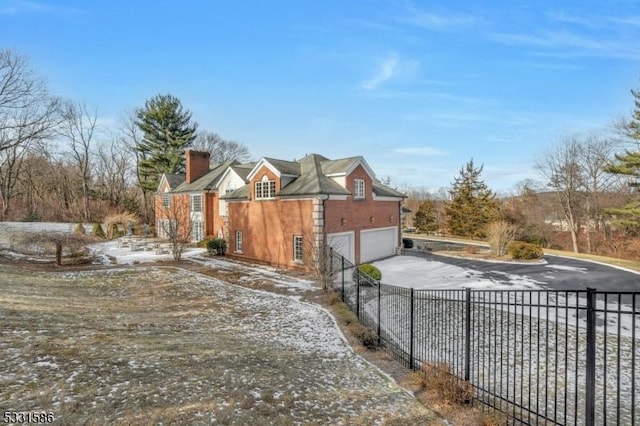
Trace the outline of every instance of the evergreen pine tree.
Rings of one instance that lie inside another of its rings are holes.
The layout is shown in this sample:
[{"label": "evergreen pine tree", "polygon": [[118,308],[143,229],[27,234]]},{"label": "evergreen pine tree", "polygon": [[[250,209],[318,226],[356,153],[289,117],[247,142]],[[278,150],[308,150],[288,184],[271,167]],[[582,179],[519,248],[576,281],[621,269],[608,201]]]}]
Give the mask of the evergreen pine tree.
[{"label": "evergreen pine tree", "polygon": [[416,229],[420,232],[427,233],[436,231],[438,227],[437,224],[435,214],[435,204],[433,200],[424,200],[420,205],[414,216],[413,220],[413,224]]},{"label": "evergreen pine tree", "polygon": [[486,234],[486,227],[497,218],[498,203],[494,194],[480,178],[483,167],[475,168],[472,159],[461,170],[459,175],[452,184],[452,188],[449,192],[451,199],[445,206],[447,217],[447,225],[450,233],[459,236],[478,238],[484,238]]},{"label": "evergreen pine tree", "polygon": [[[635,234],[640,233],[640,201],[637,196],[637,189],[640,188],[640,151],[627,151],[623,154],[615,156],[618,163],[612,165],[606,169],[607,172],[628,177],[629,179],[628,185],[636,189],[636,199],[622,207],[616,208],[606,209],[606,213],[617,216],[613,222],[631,232]],[[626,127],[628,136],[640,145],[640,91],[630,90],[634,98],[635,108],[631,118]]]},{"label": "evergreen pine tree", "polygon": [[136,123],[143,133],[143,139],[135,146],[138,153],[139,186],[146,191],[156,191],[162,173],[184,173],[185,165],[184,153],[196,136],[197,124],[191,120],[191,112],[184,109],[179,99],[171,95],[158,95],[146,101],[145,107],[136,110]]}]

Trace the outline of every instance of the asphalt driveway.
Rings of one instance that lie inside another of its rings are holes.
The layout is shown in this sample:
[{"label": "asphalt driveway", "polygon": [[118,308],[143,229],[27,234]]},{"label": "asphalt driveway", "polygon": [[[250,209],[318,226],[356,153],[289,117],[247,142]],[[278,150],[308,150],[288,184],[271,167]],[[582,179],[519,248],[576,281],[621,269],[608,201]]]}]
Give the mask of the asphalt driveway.
[{"label": "asphalt driveway", "polygon": [[421,251],[407,251],[406,255],[421,257],[431,261],[439,262],[473,271],[476,277],[496,282],[512,283],[514,278],[519,276],[530,282],[534,282],[542,288],[552,289],[575,290],[591,287],[601,291],[640,291],[640,274],[630,271],[594,262],[556,256],[544,255],[545,264],[503,263],[463,259]]}]

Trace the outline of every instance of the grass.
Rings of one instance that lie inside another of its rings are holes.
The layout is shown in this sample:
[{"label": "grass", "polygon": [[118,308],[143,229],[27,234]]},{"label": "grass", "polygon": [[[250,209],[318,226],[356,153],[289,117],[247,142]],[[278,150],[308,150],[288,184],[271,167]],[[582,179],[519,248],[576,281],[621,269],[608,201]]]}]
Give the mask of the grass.
[{"label": "grass", "polygon": [[342,338],[330,317],[322,310],[286,297],[251,291],[173,268],[149,268],[40,274],[0,265],[0,316],[3,320],[0,336],[0,359],[4,360],[0,378],[0,408],[4,410],[42,410],[55,412],[57,424],[146,424],[158,422],[184,424],[385,424],[411,424],[411,418],[432,419],[427,424],[432,424],[433,415],[406,392],[353,352]]}]

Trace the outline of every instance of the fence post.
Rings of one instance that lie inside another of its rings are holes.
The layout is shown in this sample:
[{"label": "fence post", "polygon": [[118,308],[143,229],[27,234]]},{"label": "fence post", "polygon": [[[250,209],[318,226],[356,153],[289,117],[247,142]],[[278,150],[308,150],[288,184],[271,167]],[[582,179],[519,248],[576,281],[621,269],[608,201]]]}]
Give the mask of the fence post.
[{"label": "fence post", "polygon": [[356,313],[358,320],[360,317],[360,288],[360,273],[358,268],[356,265],[355,269],[356,273],[356,283],[357,281],[356,290]]},{"label": "fence post", "polygon": [[414,368],[414,330],[415,326],[414,321],[414,290],[415,289],[411,288],[410,322],[410,340],[409,357],[410,355],[409,362],[409,367],[412,371]]},{"label": "fence post", "polygon": [[377,308],[378,317],[377,326],[378,344],[382,343],[381,342],[381,284],[382,283],[378,282],[378,286],[377,294],[378,298],[377,303]]},{"label": "fence post", "polygon": [[586,368],[585,377],[586,381],[585,398],[585,426],[593,426],[595,423],[595,387],[596,365],[596,290],[593,288],[587,288],[587,316],[586,345]]},{"label": "fence post", "polygon": [[465,363],[464,368],[464,381],[470,381],[471,357],[471,291],[468,287],[465,291],[465,313],[464,322],[465,334],[464,359]]},{"label": "fence post", "polygon": [[342,283],[341,288],[342,300],[344,303],[345,297],[345,261],[344,257],[341,256],[341,267]]}]

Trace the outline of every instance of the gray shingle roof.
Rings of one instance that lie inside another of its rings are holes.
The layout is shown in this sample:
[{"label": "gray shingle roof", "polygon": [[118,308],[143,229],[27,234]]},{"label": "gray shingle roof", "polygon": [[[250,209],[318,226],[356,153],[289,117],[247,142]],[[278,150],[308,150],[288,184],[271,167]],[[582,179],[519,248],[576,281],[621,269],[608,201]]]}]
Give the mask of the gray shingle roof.
[{"label": "gray shingle roof", "polygon": [[301,174],[300,166],[299,162],[288,161],[269,158],[264,158],[277,169],[279,170],[281,174],[285,174],[295,176],[300,176]]},{"label": "gray shingle roof", "polygon": [[173,190],[175,192],[193,192],[217,189],[217,185],[219,180],[227,169],[235,164],[239,164],[233,160],[224,163],[215,165],[203,176],[190,183],[185,181]]},{"label": "gray shingle roof", "polygon": [[249,198],[249,185],[245,185],[241,187],[228,194],[226,194],[220,197],[220,199],[225,200],[248,200]]},{"label": "gray shingle roof", "polygon": [[185,179],[185,175],[183,174],[175,174],[165,173],[164,175],[169,185],[171,191],[172,190],[176,188],[181,184],[183,183]]},{"label": "gray shingle roof", "polygon": [[373,189],[374,193],[378,196],[393,197],[399,197],[406,198],[406,196],[392,188],[389,187],[374,179],[373,184]]},{"label": "gray shingle roof", "polygon": [[361,156],[356,156],[342,159],[334,160],[330,160],[326,159],[322,164],[322,172],[327,175],[346,173],[354,164],[363,159]]},{"label": "gray shingle roof", "polygon": [[351,194],[347,190],[332,179],[325,176],[322,172],[322,164],[327,158],[316,154],[310,154],[299,160],[301,173],[300,176],[280,191],[277,195],[283,196],[292,195],[316,195],[320,194],[341,195],[347,195]]}]

